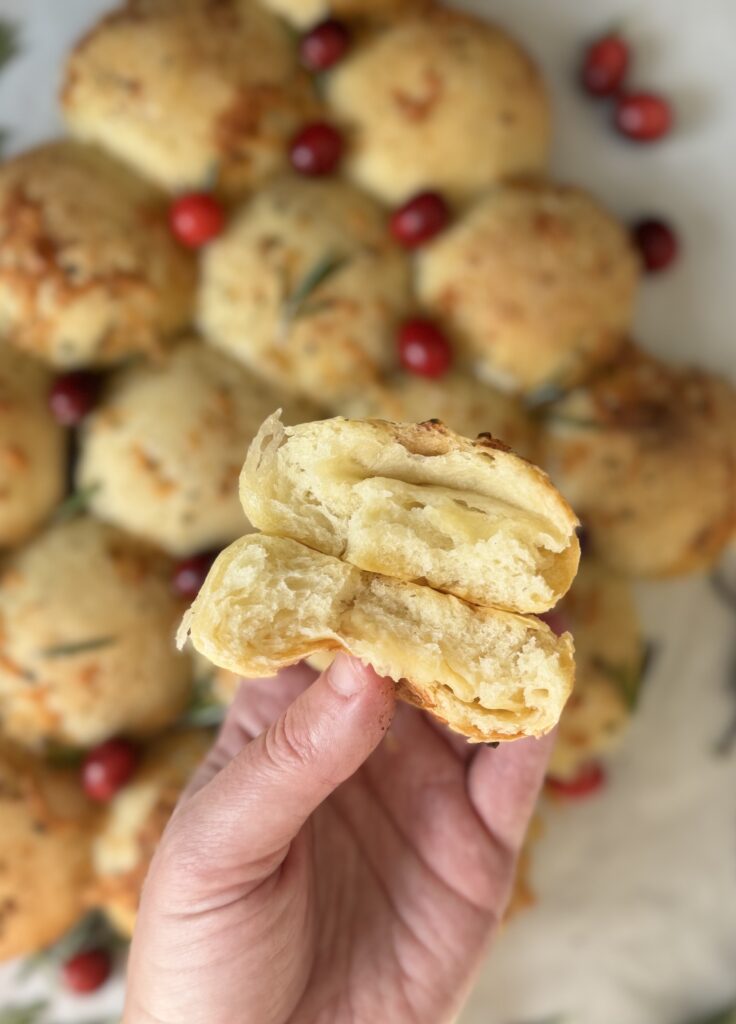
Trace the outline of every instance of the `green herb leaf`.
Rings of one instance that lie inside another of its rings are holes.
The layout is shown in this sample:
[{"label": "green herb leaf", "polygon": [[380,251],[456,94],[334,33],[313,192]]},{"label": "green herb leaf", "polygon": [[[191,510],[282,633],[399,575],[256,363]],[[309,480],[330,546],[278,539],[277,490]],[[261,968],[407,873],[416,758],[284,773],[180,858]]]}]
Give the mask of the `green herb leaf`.
[{"label": "green herb leaf", "polygon": [[87,511],[90,502],[93,496],[100,490],[101,483],[94,483],[73,493],[66,498],[57,508],[55,518],[55,522],[65,522]]},{"label": "green herb leaf", "polygon": [[[25,959],[21,965],[18,976],[19,980],[26,980],[40,970],[55,971],[64,963],[81,952],[98,948],[113,949],[126,944],[114,931],[101,911],[92,911],[83,918],[55,944]],[[5,1024],[1,1016],[0,1024]]]},{"label": "green herb leaf", "polygon": [[38,1001],[31,1004],[27,1004],[24,1006],[13,1006],[0,1009],[0,1024],[38,1024],[43,1014],[48,1007],[47,1003],[43,1001]]},{"label": "green herb leaf", "polygon": [[643,687],[643,682],[650,667],[655,651],[653,644],[647,643],[643,649],[641,658],[637,666],[615,665],[600,657],[594,659],[595,666],[616,684],[628,709],[633,712],[637,707]]},{"label": "green herb leaf", "polygon": [[282,324],[285,328],[291,321],[305,315],[316,312],[318,308],[324,308],[326,304],[308,303],[307,301],[317,289],[349,262],[349,257],[332,254],[328,254],[312,266],[297,284],[291,294],[284,298],[282,309]]},{"label": "green herb leaf", "polygon": [[699,1018],[691,1024],[736,1024],[736,1006],[734,1006],[704,1018]]},{"label": "green herb leaf", "polygon": [[604,431],[608,429],[606,425],[594,419],[585,417],[578,417],[562,413],[546,411],[540,411],[540,418],[546,423],[550,423],[556,425],[570,426],[585,430]]},{"label": "green herb leaf", "polygon": [[223,722],[226,712],[225,706],[215,698],[212,687],[215,671],[194,681],[191,703],[178,722],[184,727],[203,728],[211,728],[218,727]]},{"label": "green herb leaf", "polygon": [[0,19],[0,70],[20,52],[20,37],[17,25],[5,19]]},{"label": "green herb leaf", "polygon": [[85,640],[54,645],[42,649],[38,652],[41,657],[52,658],[69,657],[95,650],[101,649],[109,646],[117,642],[117,637],[113,636],[102,636]]}]

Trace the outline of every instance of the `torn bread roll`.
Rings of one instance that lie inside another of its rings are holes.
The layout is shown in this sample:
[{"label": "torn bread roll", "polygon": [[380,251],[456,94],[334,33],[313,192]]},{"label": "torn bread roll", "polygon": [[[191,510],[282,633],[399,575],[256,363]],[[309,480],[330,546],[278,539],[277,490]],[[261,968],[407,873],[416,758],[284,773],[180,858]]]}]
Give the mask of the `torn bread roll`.
[{"label": "torn bread roll", "polygon": [[474,603],[523,612],[541,612],[551,607],[569,588],[580,560],[575,515],[543,472],[486,435],[470,442],[434,420],[420,424],[396,424],[378,420],[332,419],[285,428],[276,413],[264,423],[249,449],[240,482],[241,501],[251,525],[265,532],[291,538],[371,572],[428,585]]},{"label": "torn bread roll", "polygon": [[282,537],[249,534],[220,554],[178,633],[181,647],[190,635],[196,649],[214,663],[244,676],[265,676],[323,649],[342,649],[367,662],[397,683],[399,696],[445,721],[450,728],[477,742],[543,735],[555,725],[571,689],[574,675],[573,646],[569,634],[558,637],[541,621],[494,608],[481,608],[430,588],[359,570],[355,566]]}]

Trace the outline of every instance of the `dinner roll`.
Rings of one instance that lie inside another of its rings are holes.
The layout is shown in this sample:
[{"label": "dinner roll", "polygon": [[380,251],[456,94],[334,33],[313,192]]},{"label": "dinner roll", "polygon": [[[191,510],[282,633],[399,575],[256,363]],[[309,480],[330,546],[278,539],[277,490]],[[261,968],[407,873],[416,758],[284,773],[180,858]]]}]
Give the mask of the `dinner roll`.
[{"label": "dinner roll", "polygon": [[171,592],[169,561],[116,529],[84,516],[53,526],[7,560],[0,581],[0,727],[20,744],[37,745],[47,741],[83,746],[92,745],[121,732],[152,733],[177,718],[186,703],[190,687],[190,661],[176,652],[172,636],[182,608]]},{"label": "dinner roll", "polygon": [[90,852],[95,813],[92,805],[83,794],[77,771],[53,767],[3,741],[0,747],[0,865],[0,961],[36,952],[56,941],[85,913],[85,890],[91,870]]},{"label": "dinner roll", "polygon": [[63,495],[66,479],[66,434],[53,417],[47,405],[52,378],[43,366],[7,344],[0,343],[0,546],[14,545],[26,538],[44,522]]},{"label": "dinner roll", "polygon": [[571,689],[574,671],[571,637],[558,638],[540,620],[490,608],[481,608],[427,587],[364,572],[343,561],[282,537],[251,535],[241,539],[220,554],[180,630],[180,644],[190,635],[195,648],[216,664],[245,676],[265,676],[322,649],[343,649],[372,665],[380,674],[394,679],[401,698],[432,712],[460,734],[477,741],[511,740],[525,735],[542,735],[554,726]]},{"label": "dinner roll", "polygon": [[643,675],[645,652],[630,582],[585,555],[572,587],[557,609],[549,614],[556,617],[555,625],[572,633],[575,643],[576,677],[575,688],[562,714],[548,771],[556,778],[572,780],[590,759],[611,751],[621,740],[636,704]]},{"label": "dinner roll", "polygon": [[410,303],[409,266],[406,255],[391,241],[383,213],[375,202],[340,180],[319,181],[285,177],[267,186],[235,217],[228,230],[208,248],[204,258],[199,307],[200,324],[207,339],[277,385],[305,395],[322,404],[359,390],[395,363],[395,325]]},{"label": "dinner roll", "polygon": [[409,581],[423,582],[473,602],[525,612],[544,611],[566,592],[576,572],[579,555],[575,515],[541,471],[485,436],[471,443],[437,422],[410,425],[339,418],[286,429],[275,415],[264,423],[248,452],[241,479],[241,500],[250,522],[259,529],[292,538],[365,569]]},{"label": "dinner roll", "polygon": [[[238,364],[192,337],[177,347],[165,363],[132,365],[115,375],[100,405],[84,422],[76,484],[91,493],[89,505],[94,513],[178,556],[221,547],[245,532],[246,525],[238,498],[238,477],[246,451],[265,416],[284,404],[282,398]],[[292,423],[312,416],[315,410],[297,402],[286,403],[287,417]]]},{"label": "dinner roll", "polygon": [[542,79],[528,55],[501,29],[470,14],[434,8],[397,22],[382,33],[369,36],[362,45],[357,45],[329,76],[326,93],[330,104],[351,130],[351,149],[345,166],[356,181],[390,204],[398,204],[420,190],[436,189],[457,200],[466,200],[490,184],[508,176],[540,171],[546,163],[550,134],[550,112]]},{"label": "dinner roll", "polygon": [[195,272],[193,260],[171,237],[166,218],[166,205],[158,191],[101,152],[70,141],[56,141],[27,152],[0,166],[0,334],[57,367],[112,363],[139,352],[158,352],[165,338],[190,320]]},{"label": "dinner roll", "polygon": [[584,521],[596,554],[616,570],[640,576],[660,576],[694,571],[710,566],[728,543],[736,523],[736,392],[724,381],[699,370],[670,367],[630,345],[611,368],[547,409],[544,440],[545,462],[550,474]]},{"label": "dinner roll", "polygon": [[616,352],[630,327],[638,263],[627,233],[599,204],[579,189],[548,184],[512,184],[490,190],[452,226],[425,247],[420,255],[417,287],[423,304],[445,325],[459,351],[486,380],[505,390],[529,392],[551,385],[561,387],[576,383]]},{"label": "dinner roll", "polygon": [[318,107],[308,76],[298,67],[298,50],[283,23],[256,0],[144,0],[131,0],[125,6],[103,17],[79,42],[69,58],[62,93],[62,107],[70,129],[78,137],[101,144],[165,188],[173,191],[215,185],[229,193],[240,193],[287,165],[288,141],[303,121],[314,119]]},{"label": "dinner roll", "polygon": [[493,388],[465,373],[457,371],[435,379],[403,373],[393,375],[378,385],[365,389],[335,406],[333,411],[349,418],[376,418],[401,422],[423,422],[436,418],[457,433],[469,438],[488,432],[526,458],[534,460],[537,448],[538,425],[518,399]]},{"label": "dinner roll", "polygon": [[329,17],[349,19],[356,18],[365,18],[375,21],[394,18],[411,11],[421,10],[430,7],[430,0],[264,0],[265,5],[300,29],[307,29]]},{"label": "dinner roll", "polygon": [[154,853],[183,789],[203,760],[213,742],[212,734],[203,730],[188,730],[169,734],[153,741],[147,750],[132,780],[115,795],[106,812],[93,845],[94,881],[89,898],[104,911],[118,932],[127,937],[132,937],[142,886]]}]

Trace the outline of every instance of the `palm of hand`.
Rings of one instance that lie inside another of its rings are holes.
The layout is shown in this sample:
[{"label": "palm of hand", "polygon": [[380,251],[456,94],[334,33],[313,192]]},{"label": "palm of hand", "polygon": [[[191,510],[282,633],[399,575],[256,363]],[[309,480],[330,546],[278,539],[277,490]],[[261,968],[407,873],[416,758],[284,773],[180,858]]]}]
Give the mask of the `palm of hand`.
[{"label": "palm of hand", "polygon": [[[291,842],[245,865],[242,849],[217,859],[217,870],[210,875],[206,863],[189,864],[179,848],[179,865],[197,870],[194,886],[181,886],[188,870],[171,873],[165,897],[170,941],[157,943],[162,950],[186,948],[186,976],[182,979],[180,1008],[172,1010],[169,995],[165,1015],[156,1010],[140,1021],[282,1024],[445,1021],[453,1019],[487,942],[505,906],[512,881],[514,863],[541,776],[542,750],[475,748],[441,730],[417,711],[400,705],[388,734],[359,770],[321,804]],[[189,813],[206,794],[205,786],[250,740],[264,731],[315,677],[307,668],[285,671],[279,683],[257,680],[244,687],[217,745],[194,787],[199,793],[179,810],[174,823],[187,830]],[[181,974],[181,960],[156,964],[156,976]]]}]

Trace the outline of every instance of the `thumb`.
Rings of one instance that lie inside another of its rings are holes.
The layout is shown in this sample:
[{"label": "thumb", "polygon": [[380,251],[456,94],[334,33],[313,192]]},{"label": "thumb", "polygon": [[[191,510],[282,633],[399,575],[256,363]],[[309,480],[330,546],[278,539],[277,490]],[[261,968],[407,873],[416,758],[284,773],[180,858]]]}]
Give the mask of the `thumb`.
[{"label": "thumb", "polygon": [[247,745],[231,762],[181,808],[172,821],[178,840],[189,848],[179,855],[202,877],[203,866],[207,876],[228,886],[236,877],[239,884],[256,883],[271,873],[284,857],[289,845],[315,809],[366,760],[379,743],[391,723],[395,700],[393,683],[354,658],[341,654],[287,709],[267,730]]}]

